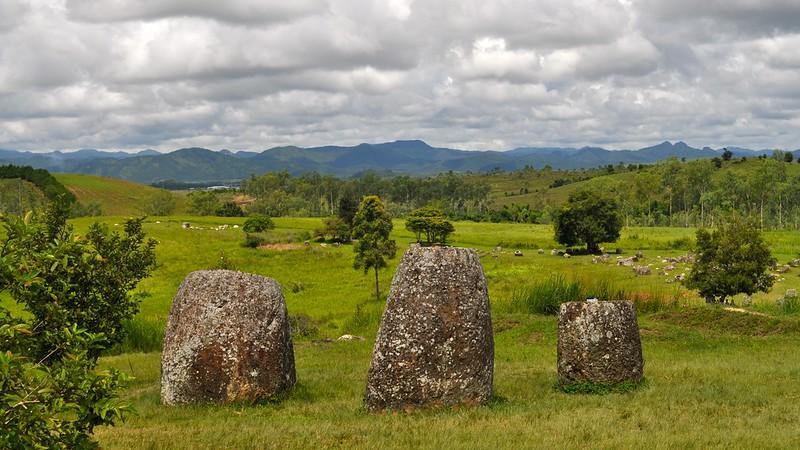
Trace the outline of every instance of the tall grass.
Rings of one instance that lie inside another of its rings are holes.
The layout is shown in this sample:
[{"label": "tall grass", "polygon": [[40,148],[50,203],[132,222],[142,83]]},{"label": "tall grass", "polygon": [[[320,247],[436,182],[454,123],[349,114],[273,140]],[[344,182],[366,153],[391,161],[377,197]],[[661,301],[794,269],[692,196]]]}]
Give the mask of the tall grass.
[{"label": "tall grass", "polygon": [[532,313],[552,315],[557,313],[561,304],[565,302],[584,300],[588,298],[596,298],[600,300],[627,300],[635,303],[638,311],[644,313],[656,312],[676,306],[680,300],[678,292],[670,294],[662,292],[633,292],[616,285],[607,279],[593,281],[574,279],[569,281],[561,274],[551,276],[544,280],[516,289],[512,294],[510,305],[511,312],[522,313]]},{"label": "tall grass", "polygon": [[123,328],[125,333],[125,337],[123,341],[109,350],[108,353],[112,355],[127,353],[140,353],[157,352],[161,351],[165,332],[165,320],[139,318],[123,322]]}]

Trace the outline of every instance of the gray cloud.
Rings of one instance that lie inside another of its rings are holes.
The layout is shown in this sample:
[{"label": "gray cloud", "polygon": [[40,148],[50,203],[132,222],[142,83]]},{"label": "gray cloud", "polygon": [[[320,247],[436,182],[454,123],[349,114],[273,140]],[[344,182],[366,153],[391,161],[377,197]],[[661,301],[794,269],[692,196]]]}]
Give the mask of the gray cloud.
[{"label": "gray cloud", "polygon": [[798,87],[800,7],[796,1],[580,0],[304,0],[289,1],[87,0],[9,0],[0,2],[0,147],[41,150],[57,148],[162,149],[199,145],[212,148],[261,149],[277,145],[353,144],[365,141],[420,138],[435,144],[475,149],[500,149],[528,145],[601,145],[626,149],[677,138],[695,145],[800,148],[800,91]]}]

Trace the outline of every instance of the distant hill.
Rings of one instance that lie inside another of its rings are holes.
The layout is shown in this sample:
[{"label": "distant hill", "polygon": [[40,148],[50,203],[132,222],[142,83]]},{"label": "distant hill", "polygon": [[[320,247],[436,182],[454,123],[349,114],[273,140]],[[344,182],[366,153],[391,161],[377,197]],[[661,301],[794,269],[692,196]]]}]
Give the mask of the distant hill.
[{"label": "distant hill", "polygon": [[[80,174],[54,173],[55,178],[67,187],[77,198],[82,205],[98,204],[103,215],[126,216],[136,216],[144,214],[145,203],[160,189],[123,180]],[[179,203],[178,208],[180,212],[182,198],[178,196]]]},{"label": "distant hill", "polygon": [[[646,164],[673,157],[689,160],[719,156],[722,151],[709,148],[694,148],[682,142],[666,142],[637,150],[609,150],[597,147],[569,148],[552,147],[532,148],[519,148],[508,151],[470,151],[433,147],[418,139],[375,144],[362,144],[354,146],[328,146],[304,148],[291,146],[274,148],[259,152],[245,151],[233,152],[228,150],[214,151],[202,148],[186,148],[167,153],[146,150],[138,153],[108,152],[88,149],[72,152],[34,153],[0,149],[0,163],[24,164],[56,171],[97,175],[148,183],[167,180],[190,182],[217,182],[234,181],[270,171],[286,170],[295,175],[312,171],[337,176],[351,176],[368,171],[397,174],[427,175],[450,171],[461,172],[487,172],[495,169],[516,170],[528,166],[540,168],[548,165],[555,169],[593,168],[610,164]],[[756,156],[765,152],[730,147],[736,156]]]}]

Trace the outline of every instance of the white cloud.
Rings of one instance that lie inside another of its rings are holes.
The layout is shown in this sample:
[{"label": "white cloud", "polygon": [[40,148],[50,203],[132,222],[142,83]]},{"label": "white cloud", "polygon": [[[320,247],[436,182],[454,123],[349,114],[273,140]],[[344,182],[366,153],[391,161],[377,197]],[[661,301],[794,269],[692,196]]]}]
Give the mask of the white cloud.
[{"label": "white cloud", "polygon": [[366,141],[420,138],[435,144],[479,148],[503,148],[527,145],[600,145],[629,147],[680,138],[694,145],[735,145],[759,147],[799,146],[800,90],[796,81],[800,67],[800,3],[794,0],[670,0],[295,0],[291,1],[205,0],[0,0],[0,147],[35,149],[96,147],[169,149],[188,145],[259,149],[277,145],[353,144]]}]

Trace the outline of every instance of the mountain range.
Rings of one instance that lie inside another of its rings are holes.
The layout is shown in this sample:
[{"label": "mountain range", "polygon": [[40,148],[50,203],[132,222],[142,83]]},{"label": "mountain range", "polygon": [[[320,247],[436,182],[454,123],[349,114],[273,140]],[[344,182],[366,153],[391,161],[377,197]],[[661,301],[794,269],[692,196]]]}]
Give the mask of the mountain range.
[{"label": "mountain range", "polygon": [[[324,174],[346,177],[370,171],[386,174],[430,175],[447,171],[464,172],[483,172],[497,169],[514,170],[529,166],[540,168],[548,165],[555,169],[593,168],[610,164],[647,164],[674,157],[688,160],[721,156],[723,149],[695,148],[683,142],[672,143],[667,141],[657,145],[636,150],[609,150],[598,147],[566,148],[558,147],[526,147],[505,151],[469,151],[447,148],[433,147],[420,140],[405,140],[376,144],[360,144],[355,146],[277,147],[260,152],[246,151],[233,152],[228,150],[214,151],[202,148],[185,148],[166,153],[147,149],[136,153],[112,152],[88,149],[71,152],[25,152],[0,149],[0,164],[28,165],[57,172],[80,173],[113,177],[144,183],[172,180],[185,182],[234,181],[271,171],[286,170],[294,175],[314,171]],[[755,156],[771,153],[771,150],[752,150],[730,146],[735,156]]]}]

